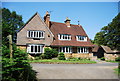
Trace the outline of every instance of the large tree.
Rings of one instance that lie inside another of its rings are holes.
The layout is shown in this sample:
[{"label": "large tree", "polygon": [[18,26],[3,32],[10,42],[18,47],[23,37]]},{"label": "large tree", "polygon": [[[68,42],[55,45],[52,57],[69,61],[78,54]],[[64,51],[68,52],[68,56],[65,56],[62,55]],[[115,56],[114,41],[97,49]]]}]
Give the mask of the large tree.
[{"label": "large tree", "polygon": [[[15,11],[11,12],[10,13],[9,9],[4,8],[0,10],[2,10],[2,44],[3,42],[2,47],[2,81],[36,81],[36,74],[35,72],[27,61],[28,54],[24,51],[21,50],[17,48],[15,44],[13,43],[11,46],[13,46],[12,51],[12,56],[10,59],[10,51],[8,42],[7,37],[8,35],[12,35],[13,41],[14,42],[16,41],[16,34],[18,29],[23,25],[22,16],[21,16],[17,14],[16,13]],[[0,49],[1,51],[1,47]]]},{"label": "large tree", "polygon": [[3,8],[2,11],[2,41],[3,39],[2,43],[5,44],[7,44],[7,37],[10,33],[13,37],[11,38],[13,38],[13,42],[16,42],[16,34],[18,33],[16,33],[19,28],[23,26],[23,24],[24,24],[22,20],[22,16],[15,13],[17,12],[14,11],[10,12],[10,10],[5,8]]},{"label": "large tree", "polygon": [[99,45],[106,45],[112,48],[113,49],[115,49],[120,50],[120,13],[118,13],[118,15],[113,19],[111,23],[110,23],[106,26],[102,28],[100,32],[97,33],[94,39],[95,43],[97,43]]}]

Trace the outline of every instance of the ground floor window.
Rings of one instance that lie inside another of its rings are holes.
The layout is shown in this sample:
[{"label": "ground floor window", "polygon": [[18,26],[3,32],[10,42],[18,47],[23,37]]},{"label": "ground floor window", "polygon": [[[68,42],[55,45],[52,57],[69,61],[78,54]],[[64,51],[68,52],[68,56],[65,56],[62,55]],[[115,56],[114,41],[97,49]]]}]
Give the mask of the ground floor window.
[{"label": "ground floor window", "polygon": [[71,47],[60,47],[59,52],[68,53],[72,53],[72,51]]},{"label": "ground floor window", "polygon": [[43,45],[38,45],[40,44],[36,45],[38,44],[29,44],[27,47],[27,52],[30,53],[35,53],[35,54],[39,53],[43,53]]},{"label": "ground floor window", "polygon": [[78,47],[77,51],[78,49],[78,53],[89,53],[88,47]]}]

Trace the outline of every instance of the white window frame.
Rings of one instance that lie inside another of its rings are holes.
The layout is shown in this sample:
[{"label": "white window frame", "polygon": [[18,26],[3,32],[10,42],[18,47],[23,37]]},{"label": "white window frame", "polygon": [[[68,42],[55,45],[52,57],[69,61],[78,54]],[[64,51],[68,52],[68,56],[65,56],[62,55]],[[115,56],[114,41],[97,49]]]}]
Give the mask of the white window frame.
[{"label": "white window frame", "polygon": [[64,46],[66,47],[59,47],[59,52],[68,53],[72,53],[72,47]]},{"label": "white window frame", "polygon": [[77,41],[87,41],[87,36],[83,36],[77,35],[76,38]]},{"label": "white window frame", "polygon": [[88,47],[77,47],[77,52],[80,53],[89,53],[89,51]]},{"label": "white window frame", "polygon": [[[44,38],[44,31],[36,31],[28,30],[27,33],[27,37],[30,38]],[[30,34],[30,35],[29,36],[29,34]]]},{"label": "white window frame", "polygon": [[69,34],[58,34],[58,39],[61,40],[71,40],[71,35]]},{"label": "white window frame", "polygon": [[[44,45],[36,44],[29,44],[27,47],[27,53],[35,54],[40,53],[44,53]],[[36,53],[35,51],[35,46],[37,46],[37,49],[36,49],[37,51]],[[31,52],[31,47],[33,47],[33,52]],[[40,46],[40,49],[38,49],[39,48]]]}]

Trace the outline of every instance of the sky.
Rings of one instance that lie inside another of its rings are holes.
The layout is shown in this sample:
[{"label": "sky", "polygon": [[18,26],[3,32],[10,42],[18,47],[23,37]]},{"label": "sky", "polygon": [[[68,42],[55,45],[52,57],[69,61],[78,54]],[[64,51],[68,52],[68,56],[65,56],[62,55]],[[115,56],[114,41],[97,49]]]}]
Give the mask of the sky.
[{"label": "sky", "polygon": [[45,17],[44,16],[47,10],[48,12],[49,10],[51,17],[50,15],[51,19],[50,20],[52,21],[64,23],[66,17],[69,17],[67,18],[71,19],[71,24],[78,24],[78,20],[80,24],[83,27],[90,39],[94,39],[95,34],[100,31],[101,28],[109,24],[112,20],[118,13],[118,2],[2,2],[2,7],[8,8],[11,11],[16,11],[17,14],[22,15],[24,23],[25,22],[27,22],[30,17],[31,17],[37,12],[39,13],[41,17]]}]

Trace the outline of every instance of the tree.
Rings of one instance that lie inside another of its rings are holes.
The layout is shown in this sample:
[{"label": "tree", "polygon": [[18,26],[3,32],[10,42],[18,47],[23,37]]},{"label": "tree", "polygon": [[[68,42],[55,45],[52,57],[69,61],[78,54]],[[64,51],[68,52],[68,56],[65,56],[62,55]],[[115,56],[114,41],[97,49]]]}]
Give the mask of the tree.
[{"label": "tree", "polygon": [[12,55],[13,55],[11,59],[10,58],[10,51],[7,37],[8,35],[12,35],[13,41],[14,43],[16,40],[16,30],[17,30],[23,25],[22,16],[18,15],[17,15],[15,11],[11,12],[10,13],[9,9],[3,8],[2,11],[2,81],[35,81],[36,79],[36,75],[35,71],[33,71],[31,66],[30,65],[27,61],[27,53],[19,49],[18,50],[15,44],[12,44],[13,46],[12,50],[13,49]]},{"label": "tree", "polygon": [[8,46],[4,46],[3,44],[2,49],[2,81],[36,81],[36,74],[34,70],[32,70],[32,68],[28,62],[27,61],[27,53],[19,49],[17,49],[16,45],[13,46],[14,50],[13,48],[13,55],[14,55],[12,59],[10,59],[10,53],[9,55],[10,51],[7,47]]},{"label": "tree", "polygon": [[24,23],[23,24],[22,17],[22,16],[15,13],[17,12],[14,11],[10,12],[9,9],[3,8],[2,11],[2,40],[3,44],[9,45],[8,44],[7,40],[8,42],[7,37],[9,34],[12,35],[13,40],[12,38],[13,42],[16,42],[17,35],[15,34],[17,34],[17,30],[21,27],[22,27]]},{"label": "tree", "polygon": [[94,43],[98,45],[106,45],[105,39],[104,36],[105,38],[104,32],[101,31],[97,33],[94,38]]},{"label": "tree", "polygon": [[113,49],[115,49],[120,50],[120,13],[118,13],[118,15],[113,19],[111,23],[110,23],[106,26],[102,28],[100,32],[97,33],[94,39],[95,43],[97,43],[99,45],[106,45],[112,48]]}]

